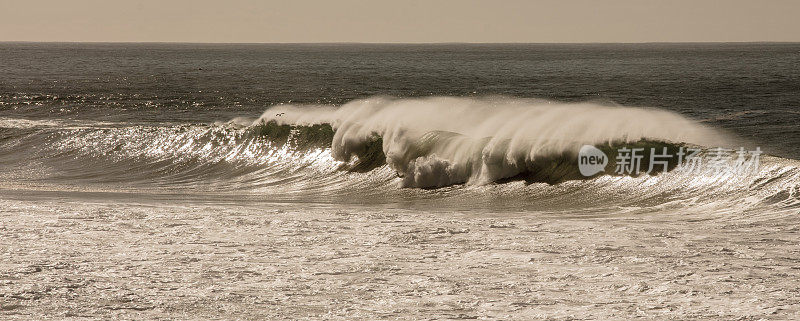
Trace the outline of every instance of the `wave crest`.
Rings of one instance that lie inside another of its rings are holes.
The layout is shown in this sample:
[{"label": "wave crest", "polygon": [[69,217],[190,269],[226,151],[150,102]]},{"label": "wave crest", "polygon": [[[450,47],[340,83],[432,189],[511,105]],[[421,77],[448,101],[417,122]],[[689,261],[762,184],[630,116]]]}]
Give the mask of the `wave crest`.
[{"label": "wave crest", "polygon": [[586,103],[571,104],[531,99],[438,97],[418,99],[400,99],[384,97],[376,97],[351,102],[340,107],[280,105],[269,108],[255,123],[258,127],[266,124],[289,125],[301,128],[328,125],[334,132],[330,145],[334,159],[346,161],[368,157],[367,163],[373,166],[380,164],[375,148],[379,142],[386,162],[401,178],[404,187],[438,187],[455,184],[483,184],[521,175],[536,177],[548,182],[556,182],[564,179],[579,178],[568,167],[575,164],[567,161],[584,144],[609,146],[646,141],[692,144],[706,146],[730,146],[727,138],[721,133],[672,112],[649,108],[614,106]]}]

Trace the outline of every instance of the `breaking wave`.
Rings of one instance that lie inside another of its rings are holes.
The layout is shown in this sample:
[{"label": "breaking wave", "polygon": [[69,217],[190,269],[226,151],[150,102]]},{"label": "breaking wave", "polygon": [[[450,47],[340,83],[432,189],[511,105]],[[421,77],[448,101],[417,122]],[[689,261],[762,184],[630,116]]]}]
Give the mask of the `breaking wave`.
[{"label": "breaking wave", "polygon": [[709,172],[683,173],[676,171],[634,177],[601,174],[587,179],[578,173],[577,152],[584,144],[597,146],[613,160],[619,146],[675,150],[685,146],[734,147],[735,141],[721,132],[666,110],[587,103],[570,104],[533,99],[440,97],[419,99],[375,97],[338,106],[279,105],[268,108],[259,118],[238,118],[213,124],[127,124],[0,119],[0,166],[4,168],[0,181],[33,187],[55,184],[73,189],[98,188],[108,190],[189,190],[219,193],[231,192],[334,200],[350,197],[356,202],[379,199],[410,200],[417,202],[453,202],[464,205],[540,206],[544,209],[571,208],[666,206],[675,202],[732,205],[750,202],[753,207],[776,203],[782,208],[797,209],[800,199],[795,192],[800,182],[800,171],[796,160],[765,156],[760,172],[742,176]]},{"label": "breaking wave", "polygon": [[445,97],[421,99],[396,99],[380,97],[355,101],[338,108],[323,106],[276,106],[268,110],[252,124],[263,126],[271,124],[288,125],[297,127],[327,125],[334,129],[331,144],[332,155],[335,159],[346,162],[354,158],[361,160],[366,156],[368,164],[375,164],[377,153],[374,149],[380,144],[383,160],[400,175],[404,187],[439,187],[457,184],[485,184],[520,175],[535,176],[544,181],[551,182],[580,178],[575,171],[574,160],[578,149],[584,144],[612,146],[633,143],[656,147],[664,145],[689,144],[708,146],[731,145],[722,134],[671,112],[654,109],[599,105],[591,103],[569,104],[538,100],[498,98],[473,99]]}]

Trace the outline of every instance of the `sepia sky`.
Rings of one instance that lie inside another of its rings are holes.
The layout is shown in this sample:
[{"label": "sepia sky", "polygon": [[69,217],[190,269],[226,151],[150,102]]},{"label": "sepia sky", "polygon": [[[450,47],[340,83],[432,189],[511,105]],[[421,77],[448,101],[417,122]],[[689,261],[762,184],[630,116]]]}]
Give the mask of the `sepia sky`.
[{"label": "sepia sky", "polygon": [[800,1],[796,0],[530,0],[431,0],[427,1],[405,0],[341,0],[337,1],[285,0],[191,0],[0,0],[0,41],[189,42],[509,42],[601,42],[800,41]]}]

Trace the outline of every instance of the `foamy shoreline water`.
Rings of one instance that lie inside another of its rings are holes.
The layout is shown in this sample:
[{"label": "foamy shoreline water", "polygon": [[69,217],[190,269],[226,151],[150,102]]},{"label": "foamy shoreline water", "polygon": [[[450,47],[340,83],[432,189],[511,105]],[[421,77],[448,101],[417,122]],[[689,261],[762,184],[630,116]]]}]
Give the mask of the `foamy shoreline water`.
[{"label": "foamy shoreline water", "polygon": [[308,209],[296,204],[264,204],[260,206],[194,205],[176,200],[159,204],[75,199],[29,200],[18,196],[1,198],[0,223],[2,227],[0,275],[0,302],[5,319],[121,319],[162,318],[195,319],[261,319],[498,318],[607,319],[632,317],[711,319],[793,319],[800,316],[797,261],[800,226],[790,212],[754,216],[744,213],[726,215],[650,210],[619,217],[567,218],[527,215],[436,213],[409,210],[354,207]]}]

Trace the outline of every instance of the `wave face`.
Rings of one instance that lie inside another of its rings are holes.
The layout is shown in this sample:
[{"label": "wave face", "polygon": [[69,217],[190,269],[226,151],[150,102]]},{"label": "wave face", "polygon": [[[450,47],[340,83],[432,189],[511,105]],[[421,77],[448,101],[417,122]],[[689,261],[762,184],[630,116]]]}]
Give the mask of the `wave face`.
[{"label": "wave face", "polygon": [[671,112],[655,109],[585,103],[569,104],[538,100],[495,97],[477,99],[444,97],[413,99],[374,97],[339,106],[297,105],[274,105],[257,118],[238,118],[213,124],[143,124],[56,120],[0,119],[0,179],[6,187],[45,189],[212,193],[256,197],[267,194],[273,199],[331,202],[384,202],[420,206],[555,211],[597,211],[672,206],[741,211],[756,207],[795,211],[800,207],[800,197],[795,193],[800,179],[797,160],[764,156],[760,172],[737,176],[730,173],[671,171],[654,175],[629,176],[601,175],[586,180],[577,170],[577,152],[584,143],[599,146],[613,159],[616,146],[627,146],[676,148],[682,146],[735,147],[732,140],[722,133]]},{"label": "wave face", "polygon": [[296,126],[327,124],[336,129],[331,144],[333,158],[342,161],[347,161],[362,154],[380,140],[387,164],[401,176],[403,187],[439,187],[457,184],[484,184],[526,173],[541,173],[548,164],[561,159],[567,159],[584,144],[597,145],[608,145],[646,140],[712,146],[731,145],[722,134],[673,113],[662,110],[602,105],[590,103],[568,104],[540,100],[497,98],[478,99],[445,97],[421,99],[395,99],[378,97],[349,103],[339,108],[320,106],[276,106],[265,112],[255,124],[274,122]]}]

